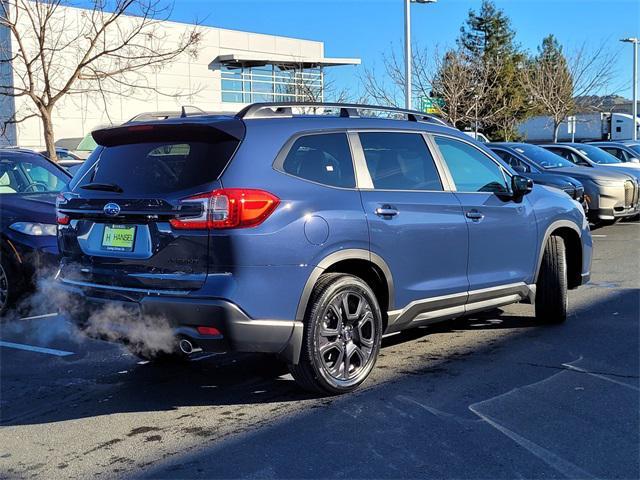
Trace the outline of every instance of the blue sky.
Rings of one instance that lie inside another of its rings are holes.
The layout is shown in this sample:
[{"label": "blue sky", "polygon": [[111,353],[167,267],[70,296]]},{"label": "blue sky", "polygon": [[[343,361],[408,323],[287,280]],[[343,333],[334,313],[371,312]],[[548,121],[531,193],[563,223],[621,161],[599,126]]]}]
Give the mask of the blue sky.
[{"label": "blue sky", "polygon": [[[205,25],[324,41],[326,56],[360,57],[365,66],[380,65],[381,54],[393,48],[401,49],[403,34],[403,0],[176,0],[172,20],[191,22],[199,18]],[[611,55],[618,55],[617,66],[619,94],[631,98],[632,45],[619,43],[620,38],[640,35],[640,0],[497,0],[496,4],[511,18],[517,40],[524,48],[534,51],[544,36],[552,32],[566,48],[571,49],[585,43],[595,46],[606,40],[611,47]],[[412,40],[421,46],[445,46],[453,44],[470,8],[478,9],[481,0],[438,0],[437,4],[412,5]],[[340,67],[334,69],[332,75],[338,85],[352,89],[358,89],[358,67]]]}]

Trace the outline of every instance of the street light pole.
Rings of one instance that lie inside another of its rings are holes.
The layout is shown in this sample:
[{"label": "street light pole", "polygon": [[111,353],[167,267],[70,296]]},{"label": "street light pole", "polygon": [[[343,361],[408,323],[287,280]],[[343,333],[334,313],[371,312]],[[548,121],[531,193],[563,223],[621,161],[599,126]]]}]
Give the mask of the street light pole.
[{"label": "street light pole", "polygon": [[620,41],[634,44],[633,45],[633,68],[632,103],[633,101],[632,108],[633,125],[632,140],[637,141],[637,136],[638,126],[637,128],[638,116],[637,106],[638,100],[637,95],[638,91],[637,84],[637,74],[638,66],[637,68],[638,56],[638,45],[639,39],[632,37],[630,38],[625,38]]},{"label": "street light pole", "polygon": [[410,110],[412,106],[412,97],[411,86],[412,88],[411,70],[412,66],[411,49],[410,14],[410,0],[405,0],[404,10],[405,22],[404,28],[405,52],[405,109]]},{"label": "street light pole", "polygon": [[405,109],[412,109],[412,83],[411,74],[412,70],[411,37],[410,3],[420,3],[424,4],[429,3],[436,3],[438,0],[404,0],[404,43],[405,65]]}]

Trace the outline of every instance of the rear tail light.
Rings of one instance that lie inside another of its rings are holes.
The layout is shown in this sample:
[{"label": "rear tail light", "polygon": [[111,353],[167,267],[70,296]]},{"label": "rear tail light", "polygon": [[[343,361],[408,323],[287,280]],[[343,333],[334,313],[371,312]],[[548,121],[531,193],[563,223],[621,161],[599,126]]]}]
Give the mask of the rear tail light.
[{"label": "rear tail light", "polygon": [[193,196],[182,200],[181,204],[201,204],[201,212],[199,216],[179,217],[169,220],[172,227],[178,229],[213,229],[244,228],[257,226],[270,216],[280,202],[277,197],[266,191],[254,189],[219,189],[210,193]]},{"label": "rear tail light", "polygon": [[67,198],[63,194],[59,194],[56,198],[56,220],[59,225],[68,225],[70,222],[70,217],[63,213],[59,212],[59,207],[67,203]]},{"label": "rear tail light", "polygon": [[218,336],[222,334],[221,333],[217,328],[213,327],[202,326],[198,326],[197,329],[198,333],[202,335]]}]

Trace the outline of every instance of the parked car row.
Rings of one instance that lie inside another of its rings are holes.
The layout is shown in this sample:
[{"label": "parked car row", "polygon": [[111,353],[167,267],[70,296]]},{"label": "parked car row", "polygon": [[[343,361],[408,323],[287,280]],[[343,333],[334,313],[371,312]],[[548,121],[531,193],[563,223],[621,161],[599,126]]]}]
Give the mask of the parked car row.
[{"label": "parked car row", "polygon": [[[636,217],[640,211],[639,199],[640,189],[640,164],[629,162],[623,162],[603,150],[592,145],[566,143],[543,145],[539,146],[525,143],[492,143],[487,146],[517,171],[539,183],[559,187],[584,205],[589,219],[593,224],[603,224],[612,223],[621,219]],[[582,201],[576,196],[576,190],[570,185],[579,185],[577,191],[584,194]]]},{"label": "parked car row", "polygon": [[[55,265],[58,256],[54,207],[54,197],[69,181],[71,177],[85,161],[67,149],[57,147],[57,166],[48,161],[46,152],[37,153],[20,148],[0,149],[0,212],[2,216],[0,251],[3,259],[0,263],[0,314],[32,285],[31,276],[43,265]],[[518,142],[490,143],[483,137],[479,139],[515,171],[539,184],[560,189],[581,204],[590,221],[596,224],[604,224],[638,215],[638,182],[640,170],[640,142],[627,141],[605,142],[592,142],[588,144],[551,144],[540,146]],[[83,143],[97,146],[89,133]]]}]

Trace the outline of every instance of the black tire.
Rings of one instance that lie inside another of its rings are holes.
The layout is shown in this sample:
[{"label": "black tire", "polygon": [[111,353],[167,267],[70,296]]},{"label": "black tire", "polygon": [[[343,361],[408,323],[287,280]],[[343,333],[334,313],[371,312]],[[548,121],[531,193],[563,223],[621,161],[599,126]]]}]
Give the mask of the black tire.
[{"label": "black tire", "polygon": [[3,251],[0,251],[0,318],[4,317],[7,312],[15,305],[20,295],[21,287],[19,280],[20,277],[14,264]]},{"label": "black tire", "polygon": [[566,248],[562,237],[551,235],[547,241],[537,281],[535,308],[536,319],[543,323],[561,323],[565,321],[567,316],[568,301]]},{"label": "black tire", "polygon": [[375,365],[379,351],[382,335],[382,315],[375,295],[366,282],[355,276],[338,273],[329,273],[321,275],[313,291],[305,318],[303,342],[299,363],[295,365],[289,365],[289,369],[295,380],[303,389],[316,393],[335,395],[350,392],[364,382]]}]

